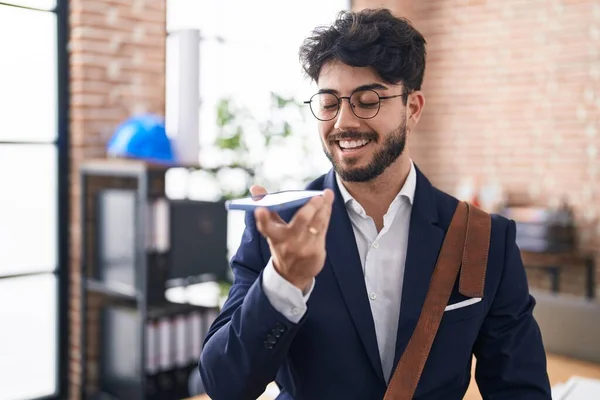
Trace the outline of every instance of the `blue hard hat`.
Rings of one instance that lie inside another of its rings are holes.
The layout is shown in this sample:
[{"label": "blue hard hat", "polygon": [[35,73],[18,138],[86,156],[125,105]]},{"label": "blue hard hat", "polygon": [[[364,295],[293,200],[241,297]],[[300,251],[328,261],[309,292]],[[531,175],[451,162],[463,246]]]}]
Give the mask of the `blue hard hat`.
[{"label": "blue hard hat", "polygon": [[107,145],[107,153],[111,156],[133,158],[154,162],[172,164],[176,163],[176,159],[172,145],[166,133],[164,118],[151,114],[145,114],[143,115],[133,116],[118,126]]}]

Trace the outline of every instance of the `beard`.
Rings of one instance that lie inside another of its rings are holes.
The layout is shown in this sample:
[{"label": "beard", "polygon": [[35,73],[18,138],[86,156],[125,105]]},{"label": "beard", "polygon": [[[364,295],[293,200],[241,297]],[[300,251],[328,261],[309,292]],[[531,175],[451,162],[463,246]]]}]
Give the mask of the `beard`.
[{"label": "beard", "polygon": [[[388,134],[382,144],[382,148],[376,150],[371,161],[368,165],[361,167],[353,167],[358,161],[358,159],[350,159],[345,162],[346,166],[341,165],[334,158],[334,157],[323,144],[323,151],[332,164],[333,168],[343,181],[350,182],[366,182],[371,181],[379,176],[403,154],[406,145],[407,127],[405,118],[398,128]],[[340,140],[370,140],[374,143],[378,143],[378,135],[372,132],[368,133],[352,132],[346,132],[335,135],[331,135],[327,140],[330,146],[338,146],[337,142]]]}]

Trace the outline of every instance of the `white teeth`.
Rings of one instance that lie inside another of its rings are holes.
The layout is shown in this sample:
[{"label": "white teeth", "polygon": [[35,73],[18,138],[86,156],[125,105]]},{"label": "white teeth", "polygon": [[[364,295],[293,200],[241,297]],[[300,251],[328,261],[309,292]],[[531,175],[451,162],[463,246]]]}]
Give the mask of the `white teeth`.
[{"label": "white teeth", "polygon": [[358,141],[340,141],[339,144],[341,148],[346,149],[351,149],[363,146],[370,142],[368,141],[370,140],[362,140]]}]

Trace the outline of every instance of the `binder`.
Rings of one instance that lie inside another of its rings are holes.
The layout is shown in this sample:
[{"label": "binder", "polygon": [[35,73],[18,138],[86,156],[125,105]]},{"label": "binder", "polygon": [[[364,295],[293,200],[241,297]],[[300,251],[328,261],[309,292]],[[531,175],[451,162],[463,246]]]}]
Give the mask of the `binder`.
[{"label": "binder", "polygon": [[174,355],[173,372],[175,383],[174,382],[175,387],[172,395],[179,399],[188,397],[188,386],[189,374],[188,353],[187,355],[188,346],[187,319],[184,313],[180,309],[177,314],[172,318],[174,329]]},{"label": "binder", "polygon": [[173,325],[171,319],[167,316],[163,316],[159,318],[158,326],[159,342],[159,346],[158,385],[160,398],[166,398],[172,390],[174,386],[174,378],[172,372],[174,364],[173,335]]},{"label": "binder", "polygon": [[146,326],[146,353],[145,357],[146,361],[146,395],[148,400],[158,399],[158,393],[159,391],[157,378],[158,368],[158,354],[159,350],[158,331],[158,327],[156,321],[152,319],[148,319]]},{"label": "binder", "polygon": [[189,315],[188,319],[188,323],[190,327],[190,346],[191,348],[189,352],[190,356],[189,361],[191,363],[197,364],[199,360],[201,354],[202,346],[205,334],[203,328],[203,321],[202,314],[198,311],[192,311]]}]

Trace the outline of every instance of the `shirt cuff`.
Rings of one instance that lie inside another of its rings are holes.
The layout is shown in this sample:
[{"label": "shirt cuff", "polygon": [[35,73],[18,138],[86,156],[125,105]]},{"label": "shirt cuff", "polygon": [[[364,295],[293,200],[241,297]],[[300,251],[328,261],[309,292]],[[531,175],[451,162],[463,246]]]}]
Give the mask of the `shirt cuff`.
[{"label": "shirt cuff", "polygon": [[280,313],[284,315],[290,322],[297,323],[302,319],[307,309],[306,304],[314,288],[315,282],[315,278],[308,289],[305,294],[297,287],[288,281],[279,274],[274,267],[272,259],[270,259],[264,270],[262,278],[262,287],[264,292],[272,306]]}]

